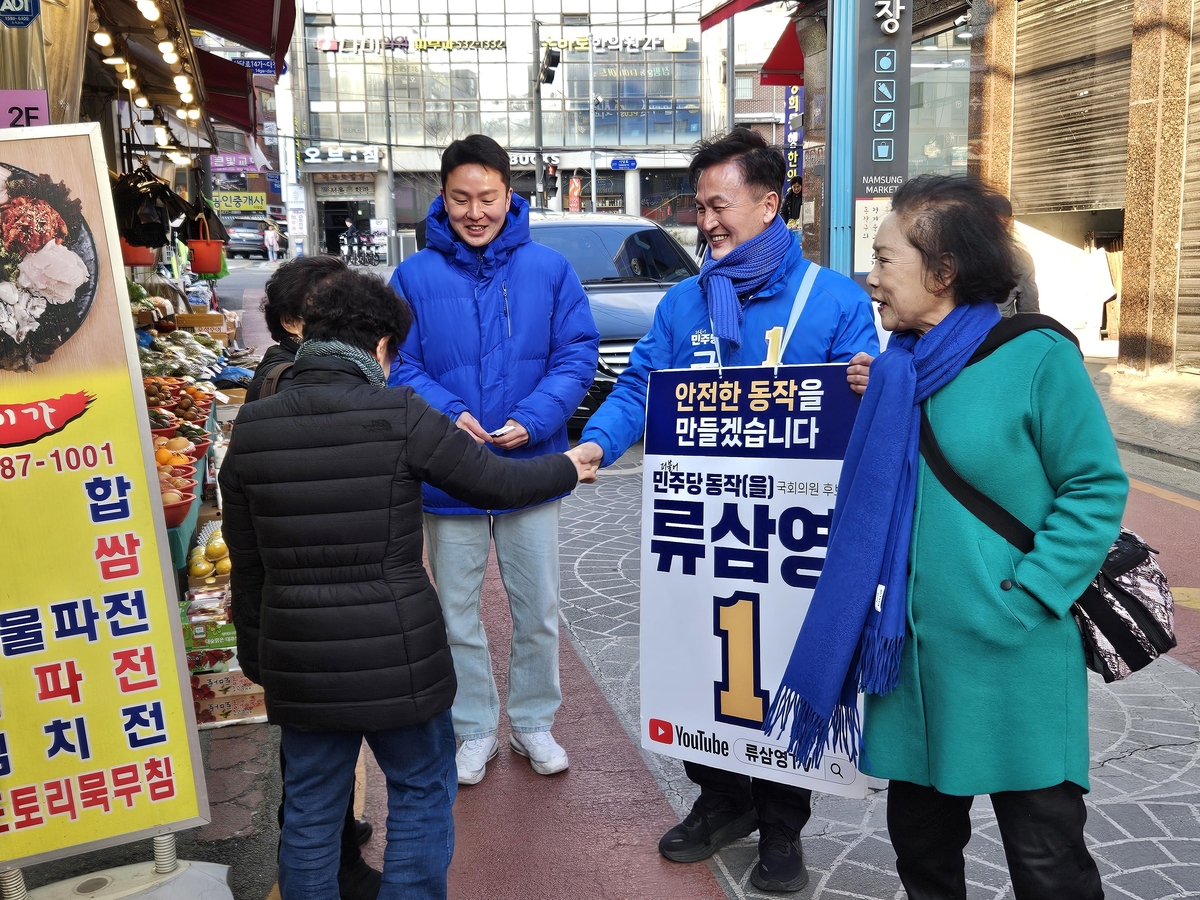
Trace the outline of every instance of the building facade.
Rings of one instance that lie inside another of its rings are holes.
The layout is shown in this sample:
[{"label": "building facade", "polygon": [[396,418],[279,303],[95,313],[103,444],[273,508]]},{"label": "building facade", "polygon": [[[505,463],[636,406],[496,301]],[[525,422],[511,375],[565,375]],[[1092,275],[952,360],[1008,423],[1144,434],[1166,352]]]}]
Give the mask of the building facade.
[{"label": "building facade", "polygon": [[[687,0],[620,0],[589,0],[475,0],[469,3],[423,0],[417,12],[373,0],[307,0],[292,43],[289,101],[294,135],[287,173],[290,207],[303,207],[312,252],[334,252],[347,217],[361,229],[372,219],[392,218],[400,232],[416,227],[440,189],[440,152],[454,139],[473,133],[489,134],[510,151],[515,190],[527,198],[534,191],[535,133],[531,96],[531,70],[548,48],[561,54],[553,82],[542,87],[542,145],[553,174],[546,174],[550,208],[563,208],[572,177],[580,179],[582,209],[590,209],[594,147],[596,210],[639,214],[670,225],[689,226],[695,221],[693,193],[686,175],[687,149],[702,136],[703,80],[698,7]],[[539,21],[541,47],[534,53],[533,18]]]}]

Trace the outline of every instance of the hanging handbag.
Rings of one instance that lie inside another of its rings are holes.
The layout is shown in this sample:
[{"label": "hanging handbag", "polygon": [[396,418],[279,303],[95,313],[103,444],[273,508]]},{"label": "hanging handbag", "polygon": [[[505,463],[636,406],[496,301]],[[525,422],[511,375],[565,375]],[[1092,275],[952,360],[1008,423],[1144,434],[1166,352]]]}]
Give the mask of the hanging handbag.
[{"label": "hanging handbag", "polygon": [[[1071,608],[1083,640],[1087,666],[1109,682],[1125,678],[1176,646],[1173,630],[1173,600],[1167,580],[1152,553],[1156,553],[1136,533],[1122,528],[1098,573]],[[954,498],[978,519],[1020,551],[1027,554],[1034,549],[1035,532],[1005,509],[966,481],[945,458],[923,407],[921,413],[920,451],[931,472]],[[968,362],[971,366],[1008,340],[1025,331],[1048,328],[1075,340],[1073,335],[1052,318],[1033,314],[1023,314],[1001,321]]]}]

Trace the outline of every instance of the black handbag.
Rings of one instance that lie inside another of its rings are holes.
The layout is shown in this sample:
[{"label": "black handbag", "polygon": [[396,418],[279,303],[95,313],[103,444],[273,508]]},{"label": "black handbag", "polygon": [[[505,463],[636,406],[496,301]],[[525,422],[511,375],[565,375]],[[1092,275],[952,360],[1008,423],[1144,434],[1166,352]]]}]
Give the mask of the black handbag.
[{"label": "black handbag", "polygon": [[[1136,534],[1122,527],[1098,574],[1071,608],[1083,640],[1087,666],[1109,682],[1125,678],[1176,646],[1174,633],[1173,600],[1167,580],[1152,553],[1157,553]],[[1034,547],[1035,532],[964,479],[945,458],[923,407],[921,414],[920,451],[932,473],[955,499],[978,519],[1020,551],[1028,554]],[[1047,327],[1074,340],[1074,336],[1057,322],[1042,315],[1023,314],[1001,321],[972,357],[968,365],[982,359],[1007,340],[1025,331]]]}]

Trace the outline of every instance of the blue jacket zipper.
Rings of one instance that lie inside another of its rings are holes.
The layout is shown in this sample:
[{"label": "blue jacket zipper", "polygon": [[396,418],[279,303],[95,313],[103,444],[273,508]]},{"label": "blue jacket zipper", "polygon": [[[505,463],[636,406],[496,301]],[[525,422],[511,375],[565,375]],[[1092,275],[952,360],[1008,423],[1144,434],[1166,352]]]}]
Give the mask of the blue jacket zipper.
[{"label": "blue jacket zipper", "polygon": [[504,302],[504,315],[506,319],[508,335],[509,339],[512,337],[512,326],[507,293],[506,280],[502,280],[502,290]]}]

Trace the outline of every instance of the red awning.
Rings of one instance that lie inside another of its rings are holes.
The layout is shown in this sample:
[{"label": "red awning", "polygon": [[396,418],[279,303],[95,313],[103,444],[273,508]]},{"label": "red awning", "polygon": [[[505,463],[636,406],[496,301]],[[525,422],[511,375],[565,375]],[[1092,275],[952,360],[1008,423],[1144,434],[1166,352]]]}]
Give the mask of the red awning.
[{"label": "red awning", "polygon": [[708,14],[701,16],[700,22],[701,32],[705,31],[727,20],[738,13],[762,6],[768,5],[777,0],[728,0]]},{"label": "red awning", "polygon": [[760,70],[760,84],[765,85],[804,85],[804,58],[794,23],[790,21]]},{"label": "red awning", "polygon": [[253,72],[249,69],[209,52],[196,48],[195,53],[207,96],[204,107],[207,114],[251,135],[256,135],[255,93],[253,89]]},{"label": "red awning", "polygon": [[238,0],[234,2],[223,3],[212,0],[183,0],[189,26],[209,31],[243,46],[269,55],[275,62],[277,73],[282,72],[283,59],[288,49],[295,23],[296,10],[295,0]]}]

